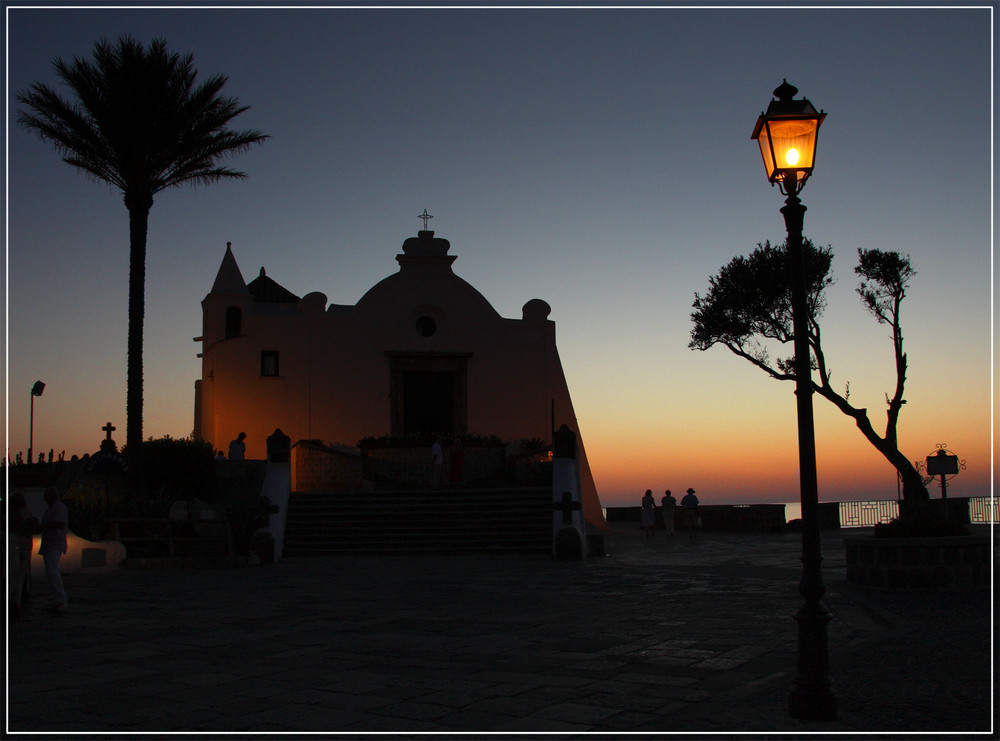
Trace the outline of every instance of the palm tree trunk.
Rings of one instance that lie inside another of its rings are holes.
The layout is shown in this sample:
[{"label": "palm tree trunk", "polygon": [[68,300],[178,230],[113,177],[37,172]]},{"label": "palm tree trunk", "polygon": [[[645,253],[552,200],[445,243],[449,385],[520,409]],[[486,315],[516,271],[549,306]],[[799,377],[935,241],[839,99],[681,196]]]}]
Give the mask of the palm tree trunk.
[{"label": "palm tree trunk", "polygon": [[143,341],[145,265],[148,219],[152,198],[132,199],[126,197],[125,201],[129,212],[129,226],[130,248],[127,354],[126,429],[126,447],[129,467],[128,492],[135,502],[143,494],[142,453],[143,429]]}]

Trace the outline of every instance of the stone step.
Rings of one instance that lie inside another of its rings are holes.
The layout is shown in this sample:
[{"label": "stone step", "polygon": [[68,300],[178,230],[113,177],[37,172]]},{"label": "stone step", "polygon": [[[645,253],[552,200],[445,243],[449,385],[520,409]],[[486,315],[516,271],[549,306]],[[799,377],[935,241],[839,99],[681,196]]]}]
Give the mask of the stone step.
[{"label": "stone step", "polygon": [[507,552],[544,552],[551,549],[551,489],[408,490],[361,492],[294,492],[290,498],[285,537],[284,556],[329,555]]},{"label": "stone step", "polygon": [[395,533],[384,533],[379,536],[370,535],[364,538],[352,538],[334,537],[319,539],[299,539],[286,542],[283,549],[283,556],[357,555],[404,554],[424,553],[429,554],[488,553],[499,552],[522,553],[539,553],[548,552],[552,549],[551,536],[538,537],[490,539],[477,538],[469,539],[426,537],[415,539],[398,538]]}]

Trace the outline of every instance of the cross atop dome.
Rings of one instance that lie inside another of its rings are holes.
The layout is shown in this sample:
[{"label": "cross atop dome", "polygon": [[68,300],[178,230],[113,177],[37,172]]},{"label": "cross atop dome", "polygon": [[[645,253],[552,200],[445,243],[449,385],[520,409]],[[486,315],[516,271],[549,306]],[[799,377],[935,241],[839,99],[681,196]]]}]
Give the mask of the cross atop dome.
[{"label": "cross atop dome", "polygon": [[448,240],[434,237],[435,232],[427,227],[430,219],[435,218],[426,209],[417,217],[423,221],[423,229],[419,230],[417,236],[408,238],[403,242],[403,255],[397,256],[397,260],[417,257],[422,258],[446,258],[445,267],[450,266],[456,257],[447,255],[450,245]]}]

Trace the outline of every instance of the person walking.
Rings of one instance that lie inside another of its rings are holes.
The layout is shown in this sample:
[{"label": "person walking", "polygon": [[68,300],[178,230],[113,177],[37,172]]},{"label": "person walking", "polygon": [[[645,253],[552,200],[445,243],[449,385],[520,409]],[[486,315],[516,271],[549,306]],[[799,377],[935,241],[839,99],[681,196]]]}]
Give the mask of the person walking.
[{"label": "person walking", "polygon": [[30,568],[30,561],[32,546],[32,535],[40,530],[38,521],[28,510],[24,493],[14,492],[11,498],[11,511],[9,525],[10,547],[13,551],[10,567],[10,601],[12,615],[16,617],[21,614],[22,600]]},{"label": "person walking", "polygon": [[43,558],[46,573],[54,598],[53,611],[60,613],[66,612],[68,600],[59,568],[59,562],[62,555],[67,552],[68,528],[68,511],[66,505],[61,502],[58,490],[54,487],[48,487],[43,494],[48,507],[43,516],[41,523],[41,540],[39,553]]},{"label": "person walking", "polygon": [[688,488],[686,495],[681,499],[681,504],[684,510],[684,515],[685,525],[690,534],[689,538],[695,538],[698,516],[698,508],[699,502],[696,496],[694,488]]},{"label": "person walking", "polygon": [[647,489],[641,501],[642,509],[640,527],[647,531],[647,537],[652,537],[656,534],[654,533],[655,525],[655,505],[651,490]]},{"label": "person walking", "polygon": [[661,500],[661,513],[664,523],[667,535],[671,536],[675,535],[675,514],[677,501],[673,496],[670,490],[666,490],[664,495]]}]

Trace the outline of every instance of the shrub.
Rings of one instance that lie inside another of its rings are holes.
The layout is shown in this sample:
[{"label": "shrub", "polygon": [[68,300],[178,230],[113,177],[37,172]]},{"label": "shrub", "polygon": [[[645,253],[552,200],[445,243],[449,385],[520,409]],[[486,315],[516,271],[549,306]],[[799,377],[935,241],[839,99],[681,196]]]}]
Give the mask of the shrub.
[{"label": "shrub", "polygon": [[208,502],[214,502],[218,496],[212,447],[209,443],[191,438],[174,439],[166,436],[159,439],[149,439],[143,443],[143,480],[147,499],[159,516],[165,516],[171,502],[178,500],[188,500],[196,498]]},{"label": "shrub", "polygon": [[532,453],[540,451],[545,453],[550,447],[548,442],[540,438],[524,438],[520,440],[522,447],[525,452]]},{"label": "shrub", "polygon": [[68,527],[70,531],[89,541],[101,541],[111,537],[108,521],[119,518],[125,513],[127,506],[126,490],[123,477],[119,476],[95,475],[84,474],[73,481],[61,497],[67,508],[69,515]]}]

